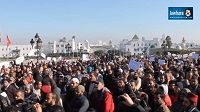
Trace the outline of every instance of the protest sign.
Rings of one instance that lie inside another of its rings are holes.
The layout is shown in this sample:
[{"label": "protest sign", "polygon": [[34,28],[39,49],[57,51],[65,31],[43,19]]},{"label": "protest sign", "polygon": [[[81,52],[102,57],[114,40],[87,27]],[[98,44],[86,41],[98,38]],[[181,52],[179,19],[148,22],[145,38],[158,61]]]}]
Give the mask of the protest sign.
[{"label": "protest sign", "polygon": [[47,57],[47,60],[50,61],[51,61],[51,57]]},{"label": "protest sign", "polygon": [[135,71],[139,69],[141,64],[139,63],[141,62],[136,62],[135,60],[131,60],[129,63],[129,65],[128,65],[130,69],[135,70]]},{"label": "protest sign", "polygon": [[159,59],[158,61],[159,65],[164,65],[165,64],[165,60]]},{"label": "protest sign", "polygon": [[187,54],[183,54],[183,58],[186,58],[190,55]]},{"label": "protest sign", "polygon": [[54,60],[52,61],[56,62],[56,58],[55,57],[51,59]]},{"label": "protest sign", "polygon": [[85,61],[89,61],[90,59],[89,58],[89,54],[82,54],[82,60]]},{"label": "protest sign", "polygon": [[149,61],[153,62],[154,60],[155,62],[155,57],[153,56],[152,55],[149,59]]},{"label": "protest sign", "polygon": [[178,56],[176,54],[172,54],[173,57]]},{"label": "protest sign", "polygon": [[189,55],[191,58],[194,53],[195,55],[195,52],[191,52]]},{"label": "protest sign", "polygon": [[173,55],[169,52],[167,52],[167,56],[171,57]]},{"label": "protest sign", "polygon": [[45,59],[46,59],[46,55],[43,53],[41,53],[41,57]]},{"label": "protest sign", "polygon": [[192,55],[192,59],[198,59],[199,58],[199,54],[193,53]]},{"label": "protest sign", "polygon": [[60,58],[59,56],[57,60],[60,61],[62,60],[62,56],[60,56]]},{"label": "protest sign", "polygon": [[15,60],[16,64],[20,64],[25,60],[24,57],[25,56],[20,56],[22,57],[19,57]]}]

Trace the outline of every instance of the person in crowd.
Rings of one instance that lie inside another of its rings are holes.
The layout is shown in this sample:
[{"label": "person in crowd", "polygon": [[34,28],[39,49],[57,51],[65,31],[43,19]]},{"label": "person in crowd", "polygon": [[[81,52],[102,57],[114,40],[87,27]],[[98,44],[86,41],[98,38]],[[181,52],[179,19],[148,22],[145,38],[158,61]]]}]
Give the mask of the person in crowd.
[{"label": "person in crowd", "polygon": [[188,88],[184,88],[183,90],[182,88],[178,94],[178,97],[176,101],[172,104],[171,111],[174,112],[183,112],[184,110],[184,108],[182,108],[182,103],[184,99],[187,95],[190,91],[191,92]]},{"label": "person in crowd", "polygon": [[166,86],[167,82],[167,78],[166,74],[164,74],[160,72],[159,75],[157,84],[162,85],[160,84],[165,84]]},{"label": "person in crowd", "polygon": [[15,93],[17,92],[17,88],[13,85],[12,86],[12,81],[9,77],[5,77],[7,78],[3,79],[2,83],[3,81],[3,89],[6,93],[9,99],[11,104],[15,101]]},{"label": "person in crowd", "polygon": [[182,105],[184,109],[184,111],[189,112],[200,112],[197,108],[196,105],[197,107],[198,100],[198,96],[191,92],[187,93],[187,95],[188,96],[184,97],[183,103],[182,101]]},{"label": "person in crowd", "polygon": [[3,111],[1,112],[18,112],[18,110],[16,106],[10,105]]},{"label": "person in crowd", "polygon": [[62,107],[55,105],[54,105],[50,108],[47,110],[42,109],[42,106],[38,103],[37,102],[34,106],[35,112],[66,112]]},{"label": "person in crowd", "polygon": [[60,100],[57,94],[55,93],[48,93],[46,97],[46,101],[43,105],[43,109],[41,109],[45,112],[52,112],[50,111],[54,112],[52,111],[56,109],[54,108],[61,108],[59,109],[63,110],[65,109],[61,106],[60,105]]},{"label": "person in crowd", "polygon": [[96,83],[96,85],[97,91],[93,93],[91,99],[91,103],[90,103],[92,108],[93,108],[98,112],[114,112],[115,107],[114,104],[112,93],[104,86],[104,82],[103,79],[99,78],[98,78],[95,83]]},{"label": "person in crowd", "polygon": [[16,107],[18,112],[32,112],[33,110],[32,106],[32,102],[26,102],[25,99],[25,93],[22,91],[20,90],[16,92],[15,97],[15,101],[12,105]]},{"label": "person in crowd", "polygon": [[25,96],[24,100],[29,103],[32,104],[37,103],[39,100],[37,96],[33,91],[33,87],[32,89],[30,85],[28,85],[24,87]]},{"label": "person in crowd", "polygon": [[[200,96],[200,86],[198,81],[198,77],[194,75],[193,75],[190,81],[190,84],[188,88],[192,91],[191,92],[199,96]],[[197,107],[200,108],[200,97],[198,97],[198,102]]]},{"label": "person in crowd", "polygon": [[172,104],[171,100],[168,94],[168,86],[162,84],[162,86],[161,84],[158,88],[158,91],[162,99],[167,107],[170,108]]},{"label": "person in crowd", "polygon": [[152,110],[154,108],[154,104],[152,102],[154,99],[154,95],[157,91],[157,84],[156,84],[154,79],[150,79],[152,80],[147,81],[147,85],[145,89],[144,87],[143,90],[146,94],[147,92],[148,98],[149,96],[148,104]]},{"label": "person in crowd", "polygon": [[192,78],[190,80],[190,84],[188,88],[189,89],[190,89],[192,93],[199,94],[200,94],[200,86],[198,82],[198,77],[194,76],[192,76]]},{"label": "person in crowd", "polygon": [[70,104],[73,98],[75,98],[76,94],[75,91],[78,86],[80,82],[78,78],[72,78],[69,86],[68,86],[66,90],[67,92],[65,96],[63,104],[66,111],[67,109],[69,112],[70,108]]},{"label": "person in crowd", "polygon": [[10,101],[6,93],[7,92],[1,92],[0,95],[0,112],[2,112],[6,111],[6,108],[10,105]]},{"label": "person in crowd", "polygon": [[198,67],[197,69],[196,67],[192,69],[194,76],[199,77]]},{"label": "person in crowd", "polygon": [[88,100],[89,99],[90,100],[91,95],[95,90],[95,83],[94,83],[97,79],[97,77],[95,73],[93,72],[92,71],[89,75],[89,80],[86,85],[85,87]]},{"label": "person in crowd", "polygon": [[162,98],[162,97],[159,93],[155,93],[154,97],[154,101],[155,109],[154,107],[153,112],[170,112],[169,108],[168,108],[166,104],[165,106],[165,103]]},{"label": "person in crowd", "polygon": [[122,111],[127,112],[149,112],[151,109],[149,107],[145,107],[145,108],[141,106],[141,105],[137,103],[137,101],[132,99],[129,95],[125,93],[126,94],[124,94],[120,96],[123,100],[123,104],[127,107]]},{"label": "person in crowd", "polygon": [[140,76],[139,78],[139,74],[136,72],[131,72],[131,75],[133,75],[133,80],[135,80],[136,84],[136,90],[139,90],[141,87],[142,82]]},{"label": "person in crowd", "polygon": [[114,75],[113,70],[109,69],[110,70],[106,70],[108,71],[104,73],[103,76],[105,84],[105,85],[109,90],[113,91],[115,85],[114,80],[115,76]]},{"label": "person in crowd", "polygon": [[133,97],[136,95],[133,93],[133,89],[132,91],[130,84],[127,82],[125,82],[125,77],[123,76],[119,76],[119,78],[117,80],[117,87],[115,88],[113,92],[113,96],[116,108],[117,112],[118,110],[119,109],[124,107],[121,107],[121,103],[120,102],[124,99],[119,98],[119,96],[124,94],[125,93],[130,94],[128,95]]},{"label": "person in crowd", "polygon": [[40,81],[36,81],[34,84],[33,93],[37,95],[37,99],[41,100],[39,99],[41,99],[41,94],[42,90],[41,92],[42,86],[42,82]]},{"label": "person in crowd", "polygon": [[179,91],[180,91],[180,88],[179,88],[174,80],[171,80],[169,83],[168,89],[168,93],[171,100],[172,104],[177,100]]},{"label": "person in crowd", "polygon": [[134,94],[135,93],[138,97],[140,93],[139,90],[136,89],[136,81],[135,80],[131,80],[130,83],[131,88]]},{"label": "person in crowd", "polygon": [[86,96],[84,96],[85,91],[85,87],[81,85],[79,85],[76,89],[75,91],[76,95],[77,96],[73,99],[72,100],[71,104],[70,102],[70,108],[71,106],[70,110],[71,109],[70,112],[87,112],[87,111],[89,107],[89,102]]},{"label": "person in crowd", "polygon": [[179,71],[178,75],[179,73],[179,75],[176,80],[177,85],[180,89],[187,88],[189,86],[189,82],[186,78],[185,80],[185,72],[181,71]]}]

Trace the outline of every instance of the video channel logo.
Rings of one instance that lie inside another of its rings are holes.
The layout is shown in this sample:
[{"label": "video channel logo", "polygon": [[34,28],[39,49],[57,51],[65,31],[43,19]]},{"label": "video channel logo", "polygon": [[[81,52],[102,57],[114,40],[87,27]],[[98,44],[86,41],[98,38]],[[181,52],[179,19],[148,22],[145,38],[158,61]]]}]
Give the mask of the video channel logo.
[{"label": "video channel logo", "polygon": [[193,7],[168,7],[168,20],[193,20]]}]

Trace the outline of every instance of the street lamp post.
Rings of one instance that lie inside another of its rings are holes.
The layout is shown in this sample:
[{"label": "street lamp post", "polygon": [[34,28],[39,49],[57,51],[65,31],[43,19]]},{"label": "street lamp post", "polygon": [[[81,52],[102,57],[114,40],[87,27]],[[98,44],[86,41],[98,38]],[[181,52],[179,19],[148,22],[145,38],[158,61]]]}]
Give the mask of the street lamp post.
[{"label": "street lamp post", "polygon": [[70,53],[71,49],[72,48],[70,44],[68,43],[65,48],[66,48],[66,50],[68,53],[68,57],[70,57]]},{"label": "street lamp post", "polygon": [[69,46],[69,57],[71,54],[72,48],[73,47]]},{"label": "street lamp post", "polygon": [[80,56],[81,58],[83,48],[81,45],[80,50]]},{"label": "street lamp post", "polygon": [[42,46],[42,41],[38,34],[37,32],[35,36],[33,40],[33,37],[30,42],[30,43],[33,49],[34,43],[36,44],[35,48],[37,49],[36,56],[37,54],[37,62],[39,58],[39,54]]}]

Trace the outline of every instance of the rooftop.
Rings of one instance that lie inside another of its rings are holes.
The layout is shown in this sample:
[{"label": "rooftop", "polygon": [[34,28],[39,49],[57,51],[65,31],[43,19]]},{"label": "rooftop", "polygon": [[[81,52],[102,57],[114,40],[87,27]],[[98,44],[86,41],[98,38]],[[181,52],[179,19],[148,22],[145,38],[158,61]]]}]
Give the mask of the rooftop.
[{"label": "rooftop", "polygon": [[134,40],[138,40],[139,39],[137,35],[135,34],[133,38],[131,39]]}]

